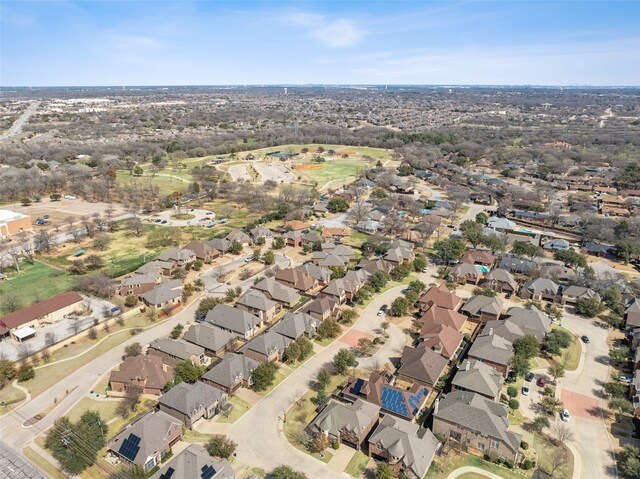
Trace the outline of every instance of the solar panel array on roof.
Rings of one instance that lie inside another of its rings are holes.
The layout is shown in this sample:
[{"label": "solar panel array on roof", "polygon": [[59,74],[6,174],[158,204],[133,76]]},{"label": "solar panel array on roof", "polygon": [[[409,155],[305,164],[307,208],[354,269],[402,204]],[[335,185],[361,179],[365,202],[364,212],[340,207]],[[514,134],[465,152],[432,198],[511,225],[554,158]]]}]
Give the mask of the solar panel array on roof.
[{"label": "solar panel array on roof", "polygon": [[412,414],[414,415],[418,412],[422,399],[427,395],[428,391],[426,388],[421,388],[416,394],[409,396],[408,401],[409,404],[412,408]]},{"label": "solar panel array on roof", "polygon": [[360,394],[361,389],[365,382],[363,378],[358,378],[352,387],[350,388],[349,393],[352,394],[356,395]]},{"label": "solar panel array on roof", "polygon": [[141,440],[139,437],[131,433],[123,442],[120,447],[118,453],[133,463],[135,459],[140,449],[139,444]]},{"label": "solar panel array on roof", "polygon": [[406,406],[404,402],[403,394],[399,391],[389,387],[384,386],[382,390],[381,400],[383,409],[384,408],[404,416],[408,416],[408,411]]},{"label": "solar panel array on roof", "polygon": [[159,479],[170,479],[173,475],[175,471],[172,467],[169,467],[160,477]]},{"label": "solar panel array on roof", "polygon": [[214,468],[210,465],[206,465],[201,468],[201,479],[210,479],[214,476],[216,472]]}]

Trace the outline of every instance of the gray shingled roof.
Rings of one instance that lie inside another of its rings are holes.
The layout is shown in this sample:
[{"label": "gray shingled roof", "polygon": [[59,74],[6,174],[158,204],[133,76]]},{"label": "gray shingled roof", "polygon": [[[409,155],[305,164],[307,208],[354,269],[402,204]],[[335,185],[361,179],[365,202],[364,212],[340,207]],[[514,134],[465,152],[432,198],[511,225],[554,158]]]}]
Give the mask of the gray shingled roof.
[{"label": "gray shingled roof", "polygon": [[173,247],[175,248],[170,248],[164,251],[159,254],[158,259],[162,261],[185,262],[195,258],[194,252],[190,250]]},{"label": "gray shingled roof", "polygon": [[209,323],[242,335],[258,326],[261,322],[259,318],[245,311],[223,304],[219,304],[207,313],[205,321]]},{"label": "gray shingled roof", "polygon": [[247,291],[238,299],[236,304],[261,311],[269,311],[277,307],[277,303],[267,298],[261,291],[251,289]]},{"label": "gray shingled roof", "polygon": [[474,360],[468,360],[463,363],[453,379],[452,384],[454,386],[475,392],[491,397],[496,397],[503,385],[503,378],[500,373],[490,366],[480,361]]},{"label": "gray shingled roof", "polygon": [[551,321],[547,315],[534,306],[527,308],[512,307],[506,312],[507,318],[505,320],[520,327],[525,334],[532,334],[540,341],[542,341],[551,327]]},{"label": "gray shingled roof", "polygon": [[233,340],[236,336],[235,334],[224,330],[206,322],[202,322],[191,326],[184,335],[183,339],[189,342],[200,346],[209,351],[217,351],[223,348]]},{"label": "gray shingled roof", "polygon": [[571,285],[564,289],[562,293],[563,297],[574,298],[593,298],[599,301],[601,298],[599,294],[593,290],[589,288],[575,285]]},{"label": "gray shingled roof", "polygon": [[[196,479],[201,478],[203,469],[210,467],[215,471],[209,479],[235,479],[235,472],[226,460],[219,461],[212,458],[203,445],[197,444],[191,444],[174,458],[154,474],[150,479],[164,479],[168,477],[171,479]],[[168,474],[170,468],[173,472]]]},{"label": "gray shingled roof", "polygon": [[199,381],[192,384],[182,382],[176,385],[159,398],[159,403],[178,411],[188,416],[193,416],[200,410],[209,408],[217,403],[226,401],[227,395],[223,391]]},{"label": "gray shingled roof", "polygon": [[485,329],[481,335],[477,337],[469,351],[468,355],[476,358],[493,362],[497,364],[508,365],[514,353],[511,342]]},{"label": "gray shingled roof", "polygon": [[330,399],[325,407],[312,422],[311,425],[319,431],[327,432],[337,437],[343,429],[352,432],[359,437],[370,423],[377,418],[380,411],[380,407],[374,404],[358,399],[353,404],[341,402],[335,399]]},{"label": "gray shingled roof", "polygon": [[535,279],[527,282],[523,285],[523,289],[531,292],[535,294],[545,293],[550,294],[557,294],[559,290],[559,285],[553,281],[547,278],[540,277],[540,278]]},{"label": "gray shingled roof", "polygon": [[252,287],[256,290],[266,292],[270,295],[273,300],[283,303],[292,305],[296,303],[300,300],[300,294],[294,289],[280,283],[273,278],[264,278]]},{"label": "gray shingled roof", "polygon": [[239,351],[243,353],[250,350],[266,356],[269,356],[276,353],[282,354],[287,346],[293,341],[291,339],[271,330],[257,336],[241,347]]},{"label": "gray shingled roof", "polygon": [[320,323],[310,315],[302,312],[288,312],[275,326],[272,330],[282,335],[295,340],[304,334],[310,335],[315,332]]},{"label": "gray shingled roof", "polygon": [[190,360],[192,356],[200,356],[204,354],[204,349],[199,346],[183,340],[179,339],[160,338],[150,343],[149,347],[166,353],[172,356],[185,360]]},{"label": "gray shingled roof", "polygon": [[470,298],[461,309],[461,312],[473,316],[478,316],[483,313],[494,315],[498,315],[502,312],[503,302],[502,298],[479,295]]},{"label": "gray shingled roof", "polygon": [[139,296],[147,303],[153,305],[158,305],[163,304],[171,300],[181,297],[182,293],[182,281],[178,279],[174,279],[162,283],[156,286],[152,289]]},{"label": "gray shingled roof", "polygon": [[226,387],[230,387],[239,379],[249,380],[252,372],[260,363],[246,356],[235,353],[227,353],[221,362],[217,364],[202,377],[209,380]]}]

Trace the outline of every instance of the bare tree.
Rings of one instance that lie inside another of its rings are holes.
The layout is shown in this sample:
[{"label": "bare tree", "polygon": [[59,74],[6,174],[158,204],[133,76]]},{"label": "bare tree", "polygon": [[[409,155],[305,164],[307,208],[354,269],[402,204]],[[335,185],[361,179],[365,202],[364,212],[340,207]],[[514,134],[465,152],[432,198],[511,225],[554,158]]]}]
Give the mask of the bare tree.
[{"label": "bare tree", "polygon": [[36,251],[40,251],[49,252],[53,247],[54,241],[49,232],[45,230],[41,230],[35,237],[33,241],[34,241],[34,247]]},{"label": "bare tree", "polygon": [[20,361],[24,364],[26,363],[29,358],[33,353],[33,349],[31,345],[26,343],[21,343],[17,348],[17,354]]},{"label": "bare tree", "polygon": [[47,332],[45,335],[45,345],[46,347],[50,347],[55,344],[56,340],[56,334],[53,332]]},{"label": "bare tree", "polygon": [[559,423],[553,425],[551,429],[551,433],[558,443],[563,444],[574,439],[574,434],[572,430],[563,422]]}]

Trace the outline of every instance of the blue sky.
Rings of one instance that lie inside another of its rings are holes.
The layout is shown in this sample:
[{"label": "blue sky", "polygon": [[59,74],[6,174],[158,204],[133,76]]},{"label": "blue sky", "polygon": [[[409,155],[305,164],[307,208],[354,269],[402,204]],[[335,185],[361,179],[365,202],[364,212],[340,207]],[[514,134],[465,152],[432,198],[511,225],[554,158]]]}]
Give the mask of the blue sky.
[{"label": "blue sky", "polygon": [[541,84],[564,85],[640,85],[640,2],[592,1],[436,1],[304,1],[296,2],[107,0],[99,1],[21,1],[1,0],[0,5],[0,86],[124,85],[299,84],[318,83],[341,84]]}]

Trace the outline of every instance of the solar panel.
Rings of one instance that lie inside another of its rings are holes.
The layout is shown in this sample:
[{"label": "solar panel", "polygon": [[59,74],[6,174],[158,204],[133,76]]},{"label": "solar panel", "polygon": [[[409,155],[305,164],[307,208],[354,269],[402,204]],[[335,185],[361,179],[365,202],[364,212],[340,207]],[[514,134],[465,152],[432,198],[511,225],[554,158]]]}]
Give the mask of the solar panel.
[{"label": "solar panel", "polygon": [[172,467],[170,467],[158,478],[161,479],[170,479],[173,475],[175,471]]},{"label": "solar panel", "polygon": [[201,468],[201,479],[210,479],[214,476],[216,472],[214,468],[210,465],[206,465]]},{"label": "solar panel", "polygon": [[133,463],[135,459],[140,449],[139,443],[141,439],[137,436],[131,433],[123,442],[120,447],[118,453]]},{"label": "solar panel", "polygon": [[361,389],[364,384],[364,379],[358,378],[355,383],[351,388],[349,391],[352,394],[357,395],[360,393]]},{"label": "solar panel", "polygon": [[382,403],[382,407],[389,410],[405,416],[409,414],[406,406],[404,402],[404,398],[402,392],[388,387],[383,387],[381,399]]},{"label": "solar panel", "polygon": [[420,405],[422,398],[427,395],[428,391],[426,388],[421,388],[416,394],[409,396],[408,401],[413,410],[413,414],[416,414]]}]

